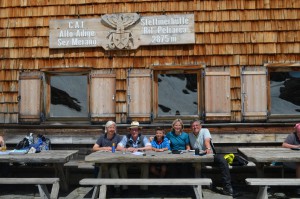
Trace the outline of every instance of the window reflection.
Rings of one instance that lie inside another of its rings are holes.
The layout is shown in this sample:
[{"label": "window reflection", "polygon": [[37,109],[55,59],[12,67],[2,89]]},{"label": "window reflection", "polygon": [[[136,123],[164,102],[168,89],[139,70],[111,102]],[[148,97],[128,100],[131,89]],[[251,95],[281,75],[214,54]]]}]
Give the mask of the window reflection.
[{"label": "window reflection", "polygon": [[300,110],[300,72],[294,71],[290,72],[271,72],[270,75],[270,81],[271,101],[271,114],[299,114]]},{"label": "window reflection", "polygon": [[87,102],[87,76],[51,76],[51,98],[50,113],[50,117],[88,117]]},{"label": "window reflection", "polygon": [[197,78],[197,74],[158,74],[158,115],[160,116],[169,115],[167,116],[184,115],[198,115],[198,97]]}]

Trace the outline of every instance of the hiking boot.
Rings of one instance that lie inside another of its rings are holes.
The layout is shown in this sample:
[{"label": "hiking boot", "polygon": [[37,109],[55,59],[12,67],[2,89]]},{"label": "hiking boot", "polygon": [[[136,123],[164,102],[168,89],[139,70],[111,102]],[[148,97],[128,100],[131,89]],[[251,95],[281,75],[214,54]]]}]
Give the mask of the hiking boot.
[{"label": "hiking boot", "polygon": [[235,198],[242,195],[243,194],[233,191],[233,188],[230,186],[225,186],[223,189],[223,193],[224,195],[233,196],[231,197]]},{"label": "hiking boot", "polygon": [[226,186],[224,187],[223,188],[223,193],[224,195],[233,196],[233,190],[231,186]]}]

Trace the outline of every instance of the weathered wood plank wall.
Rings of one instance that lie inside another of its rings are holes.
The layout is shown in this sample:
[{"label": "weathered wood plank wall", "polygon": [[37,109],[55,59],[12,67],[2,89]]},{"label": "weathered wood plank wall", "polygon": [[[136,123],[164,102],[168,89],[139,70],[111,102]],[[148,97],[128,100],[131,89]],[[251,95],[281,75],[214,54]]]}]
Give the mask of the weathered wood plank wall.
[{"label": "weathered wood plank wall", "polygon": [[[116,105],[118,122],[126,121],[126,85],[126,68],[147,68],[154,64],[165,64],[184,65],[205,63],[206,67],[230,67],[230,92],[231,106],[230,121],[235,122],[242,121],[241,104],[240,66],[261,66],[265,63],[292,63],[300,60],[300,1],[296,0],[217,0],[184,0],[165,1],[145,0],[141,1],[117,0],[104,1],[82,0],[50,0],[0,1],[0,123],[17,123],[19,110],[18,105],[19,72],[29,70],[87,68],[113,68],[116,72]],[[132,51],[106,51],[102,48],[82,49],[49,49],[49,20],[56,19],[93,18],[110,13],[119,13],[122,12],[137,12],[143,15],[182,14],[193,13],[195,17],[195,23],[196,41],[195,45],[151,46],[144,46]]]}]

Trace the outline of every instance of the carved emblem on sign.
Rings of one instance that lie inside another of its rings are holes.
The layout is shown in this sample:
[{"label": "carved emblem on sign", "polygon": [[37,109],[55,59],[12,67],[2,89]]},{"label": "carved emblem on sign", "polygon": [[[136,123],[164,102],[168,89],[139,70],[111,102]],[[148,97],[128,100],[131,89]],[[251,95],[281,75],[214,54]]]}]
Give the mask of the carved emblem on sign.
[{"label": "carved emblem on sign", "polygon": [[140,18],[140,15],[136,13],[121,13],[119,14],[107,14],[101,17],[103,23],[114,29],[112,32],[111,30],[107,36],[107,37],[109,41],[108,46],[109,49],[131,49],[134,45],[133,35],[131,31],[128,30],[130,26],[134,25]]}]

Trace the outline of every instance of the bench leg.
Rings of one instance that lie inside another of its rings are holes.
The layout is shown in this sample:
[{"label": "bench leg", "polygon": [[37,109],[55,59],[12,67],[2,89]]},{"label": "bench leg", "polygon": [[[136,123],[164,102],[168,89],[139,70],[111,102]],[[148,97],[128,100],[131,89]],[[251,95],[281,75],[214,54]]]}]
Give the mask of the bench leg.
[{"label": "bench leg", "polygon": [[258,196],[257,194],[257,199],[268,199],[268,195],[267,190],[268,186],[260,186],[259,189]]},{"label": "bench leg", "polygon": [[107,187],[106,185],[101,185],[100,188],[99,199],[106,199],[106,195]]},{"label": "bench leg", "polygon": [[52,185],[52,186],[50,198],[53,199],[57,199],[58,198],[59,190],[60,187],[59,182],[57,182]]},{"label": "bench leg", "polygon": [[202,189],[201,185],[197,185],[199,186],[194,186],[193,188],[197,199],[202,199]]},{"label": "bench leg", "polygon": [[99,193],[99,186],[94,186],[93,194],[92,195],[92,199],[96,199],[96,198]]},{"label": "bench leg", "polygon": [[39,190],[40,196],[42,199],[50,199],[50,195],[46,186],[47,185],[37,185]]}]

